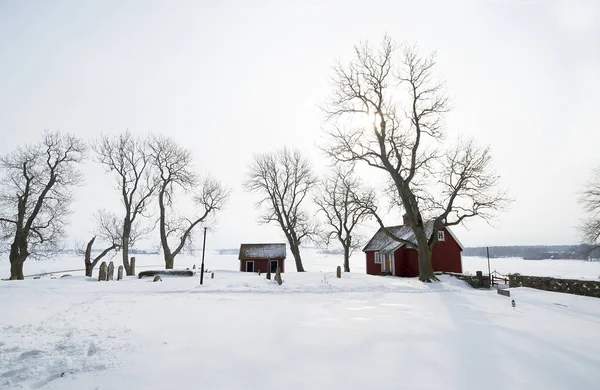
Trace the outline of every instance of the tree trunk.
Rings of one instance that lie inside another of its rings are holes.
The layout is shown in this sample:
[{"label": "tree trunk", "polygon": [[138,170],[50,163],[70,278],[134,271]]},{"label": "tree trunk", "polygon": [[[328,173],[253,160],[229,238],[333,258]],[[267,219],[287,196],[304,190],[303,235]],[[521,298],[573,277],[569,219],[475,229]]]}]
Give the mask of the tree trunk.
[{"label": "tree trunk", "polygon": [[24,279],[23,270],[23,262],[13,262],[11,259],[11,273],[10,280],[22,280]]},{"label": "tree trunk", "polygon": [[10,280],[24,280],[23,269],[23,265],[29,254],[27,251],[26,241],[25,243],[21,242],[20,245],[18,242],[14,242],[11,247],[9,258],[11,266],[11,273]]},{"label": "tree trunk", "polygon": [[94,236],[88,243],[86,247],[85,255],[84,259],[85,267],[85,274],[88,278],[92,276],[92,272],[95,265],[96,264],[92,263],[91,257],[91,253],[93,245],[95,241],[96,237]]},{"label": "tree trunk", "polygon": [[[428,245],[427,240],[423,243],[419,242],[418,254],[419,274],[419,280],[425,282],[439,281],[439,279],[434,275],[433,270],[431,258],[431,251]],[[425,241],[423,240],[417,240],[420,241]]]},{"label": "tree trunk", "polygon": [[297,272],[305,272],[302,262],[300,252],[298,245],[290,243],[290,249],[294,257],[295,262],[296,264]]},{"label": "tree trunk", "polygon": [[173,269],[174,267],[174,256],[166,255],[165,253],[165,268],[168,269]]},{"label": "tree trunk", "polygon": [[94,268],[92,263],[85,262],[85,276],[90,277],[92,277],[93,269]]},{"label": "tree trunk", "polygon": [[350,249],[349,247],[345,245],[344,248],[344,272],[350,272],[349,261],[349,255]]},{"label": "tree trunk", "polygon": [[122,248],[122,253],[123,265],[127,276],[129,276],[133,275],[130,265],[129,260],[129,250],[128,252],[129,246],[129,229],[124,226],[123,236],[122,241],[122,245],[121,250]]}]

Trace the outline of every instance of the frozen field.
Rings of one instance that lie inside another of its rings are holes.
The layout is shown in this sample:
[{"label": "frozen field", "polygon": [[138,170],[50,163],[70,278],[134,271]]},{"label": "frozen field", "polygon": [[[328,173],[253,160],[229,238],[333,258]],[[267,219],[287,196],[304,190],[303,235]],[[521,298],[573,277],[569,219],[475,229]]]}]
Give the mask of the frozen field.
[{"label": "frozen field", "polygon": [[[520,258],[490,259],[490,268],[503,274],[512,273],[520,273],[524,275],[595,279],[600,278],[600,262],[593,262],[573,260],[524,260]],[[25,276],[41,273],[84,268],[82,256],[68,255],[62,255],[58,258],[38,261],[29,259],[25,264],[24,271]],[[305,249],[302,254],[304,259],[305,268],[309,271],[319,272],[324,271],[335,271],[336,266],[342,264],[342,255],[329,255],[319,254],[315,249]],[[219,255],[208,249],[205,255],[205,265],[208,269],[223,270],[239,270],[239,262],[236,255]],[[136,255],[137,270],[164,267],[164,261],[160,255]],[[463,257],[463,271],[473,273],[480,269],[487,275],[487,259],[480,257]],[[184,255],[177,257],[175,265],[178,268],[192,268],[193,265],[200,266],[201,253],[197,252],[194,256]],[[365,273],[365,260],[363,252],[356,252],[351,259],[351,272],[356,273]],[[10,275],[8,262],[6,256],[0,259],[0,278],[6,278]],[[286,272],[295,272],[295,264],[290,254],[286,262]],[[115,262],[115,267],[122,263],[119,255],[111,259]],[[74,275],[83,275],[83,272],[69,272]]]},{"label": "frozen field", "polygon": [[[286,272],[282,287],[259,276],[237,272],[235,256],[210,255],[206,259],[207,268],[215,270],[215,279],[205,278],[205,286],[199,286],[197,278],[167,278],[158,283],[130,278],[117,282],[96,282],[74,273],[72,277],[0,283],[0,388],[29,389],[289,389],[524,389],[597,389],[600,382],[600,299],[523,289],[511,289],[517,305],[513,311],[509,299],[490,291],[476,291],[451,278],[444,277],[441,283],[424,284],[412,279],[363,275],[364,263],[360,257],[352,273],[336,279],[333,272],[338,257],[313,254],[306,257],[307,273]],[[81,268],[81,259],[66,257],[59,260],[25,263],[25,274],[58,269]],[[585,278],[599,273],[598,267],[580,266],[549,269],[548,273],[572,271]],[[138,268],[160,264],[159,256],[137,256]],[[465,269],[475,271],[484,259],[465,259]],[[188,257],[176,264],[181,268],[199,263],[198,258]],[[293,262],[287,261],[287,270],[294,271]],[[551,266],[566,263],[553,260]]]}]

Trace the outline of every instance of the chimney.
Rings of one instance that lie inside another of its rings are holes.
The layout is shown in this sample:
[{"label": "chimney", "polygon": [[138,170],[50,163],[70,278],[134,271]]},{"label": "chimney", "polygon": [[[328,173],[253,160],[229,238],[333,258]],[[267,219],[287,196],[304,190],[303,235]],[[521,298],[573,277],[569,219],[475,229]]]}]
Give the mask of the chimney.
[{"label": "chimney", "polygon": [[408,226],[410,226],[410,222],[409,222],[407,214],[405,213],[403,216],[403,225]]}]

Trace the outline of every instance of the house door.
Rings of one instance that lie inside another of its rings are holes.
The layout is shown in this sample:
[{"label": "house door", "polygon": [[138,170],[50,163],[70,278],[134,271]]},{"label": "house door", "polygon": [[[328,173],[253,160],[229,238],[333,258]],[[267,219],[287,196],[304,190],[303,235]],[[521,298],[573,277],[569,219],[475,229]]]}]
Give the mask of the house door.
[{"label": "house door", "polygon": [[246,264],[246,272],[254,272],[254,261],[247,261]]},{"label": "house door", "polygon": [[390,272],[394,275],[394,263],[393,258],[394,260],[394,255],[393,253],[389,253],[384,255],[382,271]]},{"label": "house door", "polygon": [[270,272],[272,273],[276,273],[276,270],[278,265],[278,261],[276,260],[271,260],[270,263]]}]

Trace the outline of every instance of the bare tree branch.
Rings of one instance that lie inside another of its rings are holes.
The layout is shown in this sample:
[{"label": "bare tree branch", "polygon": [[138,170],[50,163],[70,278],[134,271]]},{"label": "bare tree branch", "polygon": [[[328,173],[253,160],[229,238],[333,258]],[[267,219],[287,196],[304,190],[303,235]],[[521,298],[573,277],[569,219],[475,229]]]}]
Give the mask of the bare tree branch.
[{"label": "bare tree branch", "polygon": [[104,135],[91,146],[96,154],[96,161],[103,165],[106,172],[114,175],[116,188],[120,193],[124,211],[121,236],[122,240],[121,244],[123,263],[127,275],[132,275],[132,270],[129,263],[129,249],[139,237],[135,237],[136,232],[140,235],[149,232],[149,228],[141,228],[139,224],[140,217],[147,217],[146,213],[157,188],[155,175],[150,164],[150,154],[147,141],[136,138],[128,131],[113,137]]},{"label": "bare tree branch", "polygon": [[2,241],[8,241],[10,247],[11,279],[23,279],[23,264],[28,257],[45,254],[58,249],[63,238],[72,200],[72,187],[81,184],[83,179],[76,166],[85,159],[86,146],[83,141],[71,135],[45,131],[41,143],[20,147],[11,153],[0,158],[0,165],[3,174],[0,184],[0,229]]},{"label": "bare tree branch", "polygon": [[592,173],[592,179],[586,184],[584,192],[580,196],[579,201],[587,215],[586,219],[580,227],[580,231],[584,242],[592,245],[596,245],[600,244],[600,168],[596,168]]},{"label": "bare tree branch", "polygon": [[[333,69],[331,98],[324,110],[331,125],[327,133],[329,143],[324,149],[327,156],[340,163],[362,162],[386,172],[389,178],[388,194],[392,199],[392,204],[403,207],[418,242],[412,244],[419,250],[419,278],[424,281],[435,280],[430,255],[438,234],[429,234],[428,223],[433,223],[434,233],[441,227],[459,224],[470,218],[478,217],[487,220],[510,203],[505,192],[499,188],[499,177],[492,169],[489,148],[478,148],[473,141],[459,142],[455,148],[445,151],[442,142],[445,136],[443,119],[450,106],[443,81],[436,80],[433,73],[436,63],[434,54],[427,57],[421,56],[416,46],[398,46],[386,35],[380,46],[374,48],[367,43],[355,46],[355,59],[346,65],[337,64]],[[374,209],[371,211],[380,225],[385,227]]]},{"label": "bare tree branch", "polygon": [[344,272],[350,272],[349,259],[356,248],[360,247],[362,243],[355,233],[355,228],[371,216],[370,212],[375,207],[375,193],[371,190],[365,189],[359,179],[353,175],[353,167],[347,170],[337,166],[332,176],[325,179],[320,183],[319,192],[314,200],[325,219],[326,224],[329,230],[324,232],[324,239],[327,244],[334,236],[340,243],[344,250]]},{"label": "bare tree branch", "polygon": [[298,272],[304,272],[299,248],[304,239],[314,239],[319,231],[314,219],[310,218],[302,207],[306,197],[317,181],[310,167],[308,160],[302,156],[298,150],[291,150],[286,148],[275,153],[267,153],[255,155],[254,160],[250,166],[244,186],[246,190],[260,194],[261,198],[257,203],[257,207],[263,209],[263,214],[261,218],[262,223],[276,222],[284,232],[295,260]]},{"label": "bare tree branch", "polygon": [[[151,160],[158,176],[159,227],[160,240],[167,269],[173,269],[175,257],[187,246],[191,247],[193,230],[202,223],[207,223],[209,218],[214,216],[217,211],[221,210],[230,195],[230,191],[224,188],[221,183],[211,178],[200,179],[193,169],[193,160],[189,150],[178,145],[171,139],[163,136],[156,136],[151,139],[149,146],[151,153]],[[176,190],[193,193],[193,200],[197,209],[194,217],[188,218],[177,217],[173,200],[176,195]],[[175,242],[170,242],[169,238],[174,238]]]}]

